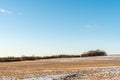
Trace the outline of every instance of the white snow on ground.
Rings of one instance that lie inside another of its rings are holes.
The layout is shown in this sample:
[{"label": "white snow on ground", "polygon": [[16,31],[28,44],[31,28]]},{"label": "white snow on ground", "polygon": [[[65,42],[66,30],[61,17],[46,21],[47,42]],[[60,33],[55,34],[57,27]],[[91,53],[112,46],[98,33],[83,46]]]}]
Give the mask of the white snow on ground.
[{"label": "white snow on ground", "polygon": [[[120,56],[96,56],[94,57],[89,57],[75,58],[61,58],[53,59],[49,59],[49,60],[50,61],[53,62],[78,62],[82,60],[120,60]],[[46,60],[40,60],[40,61],[49,61]],[[38,61],[39,61],[39,60],[38,60]]]},{"label": "white snow on ground", "polygon": [[64,77],[70,75],[68,74],[61,74],[57,75],[48,75],[35,78],[31,78],[25,79],[23,80],[53,80],[54,79],[59,80]]},{"label": "white snow on ground", "polygon": [[[65,77],[70,76],[72,75],[70,74],[72,74],[76,76],[73,77],[80,78],[86,78],[92,76],[99,76],[97,77],[101,76],[104,78],[99,80],[120,80],[120,66],[111,66],[107,67],[103,67],[95,68],[90,68],[83,70],[79,70],[77,71],[75,70],[74,74],[73,74],[73,70],[71,73],[70,72],[65,74],[66,73],[61,74],[63,73],[59,74],[55,74],[47,75],[36,75],[39,77],[31,77],[35,75],[32,75],[28,76],[32,78],[28,78],[18,79],[13,77],[13,78],[6,77],[2,76],[4,77],[0,77],[0,80],[55,80],[53,79],[58,80],[60,80]],[[75,80],[73,79],[70,77],[70,79],[69,77],[65,80]],[[110,77],[108,77],[108,75],[113,75]],[[87,70],[88,73],[86,73]],[[96,71],[98,72],[93,72]]]},{"label": "white snow on ground", "polygon": [[[60,80],[60,79],[70,75],[74,72],[75,73],[75,77],[78,78],[84,78],[92,76],[101,76],[104,78],[99,80],[120,80],[120,66],[109,66],[107,67],[98,67],[100,68],[96,67],[93,68],[91,67],[87,69],[81,70],[71,70],[71,73],[66,73],[56,74],[52,74],[52,70],[42,70],[45,72],[51,72],[51,74],[49,75],[37,75],[39,77],[33,77],[36,76],[36,75],[31,75],[27,77],[25,77],[22,79],[17,79],[13,77],[11,78],[3,76],[4,77],[0,77],[0,80],[54,80],[52,79]],[[102,56],[100,57],[93,57],[77,58],[70,58],[54,59],[49,59],[49,60],[50,61],[67,62],[78,62],[82,60],[120,60],[120,56]],[[112,76],[111,78],[107,77],[108,75],[112,75]],[[69,78],[66,80],[74,80],[70,78]],[[48,61],[48,60],[40,60],[41,61]],[[89,73],[84,73],[86,71]],[[97,72],[93,73],[95,72],[93,71],[99,71]],[[77,71],[77,75],[76,73]]]},{"label": "white snow on ground", "polygon": [[[108,66],[110,67],[98,68],[90,68],[94,71],[100,71],[96,73],[91,74],[94,76],[101,76],[105,79],[100,79],[103,80],[120,80],[120,66]],[[108,79],[108,74],[110,77]]]},{"label": "white snow on ground", "polygon": [[[97,77],[101,76],[104,78],[100,80],[120,80],[120,66],[112,66],[110,67],[106,67],[102,68],[104,67],[98,68],[91,68],[84,70],[80,71],[82,70],[77,71],[77,73],[75,73],[74,77],[79,78],[86,78],[92,76],[99,76]],[[41,76],[39,77],[33,78],[23,79],[26,80],[51,80],[55,79],[56,80],[60,80],[65,77],[68,76],[69,76],[73,73],[66,73],[66,74],[52,75]],[[70,77],[70,79],[69,77],[65,80],[75,80],[73,79]],[[112,75],[111,78],[108,78],[108,75]],[[84,73],[84,71],[87,71],[91,73]],[[99,71],[97,72],[93,73],[94,71]],[[116,77],[117,76],[119,77]]]},{"label": "white snow on ground", "polygon": [[[54,74],[52,75],[46,75],[42,76],[44,75],[39,75],[39,77],[27,78],[20,79],[13,77],[14,78],[6,77],[0,77],[0,80],[54,80],[52,79],[60,80],[61,78],[65,78],[63,77],[70,75],[68,74]],[[33,76],[28,76],[31,77]]]}]

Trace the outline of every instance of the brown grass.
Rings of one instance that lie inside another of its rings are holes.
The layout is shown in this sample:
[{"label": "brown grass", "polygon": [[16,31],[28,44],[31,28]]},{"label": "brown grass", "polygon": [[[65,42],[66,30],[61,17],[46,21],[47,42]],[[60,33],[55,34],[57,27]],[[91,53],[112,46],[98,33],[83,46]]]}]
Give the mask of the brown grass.
[{"label": "brown grass", "polygon": [[[19,77],[23,77],[33,74],[35,75],[40,74],[51,74],[51,72],[54,73],[64,73],[74,70],[79,70],[86,69],[90,67],[99,67],[114,66],[120,66],[120,60],[88,60],[90,59],[86,60],[75,61],[71,62],[73,61],[65,62],[57,61],[54,59],[49,59],[45,60],[31,61],[13,62],[5,62],[7,63],[1,62],[0,65],[0,76]],[[83,79],[74,79],[77,80],[85,80]],[[88,79],[84,79],[86,80],[90,80],[90,78],[86,78]]]}]

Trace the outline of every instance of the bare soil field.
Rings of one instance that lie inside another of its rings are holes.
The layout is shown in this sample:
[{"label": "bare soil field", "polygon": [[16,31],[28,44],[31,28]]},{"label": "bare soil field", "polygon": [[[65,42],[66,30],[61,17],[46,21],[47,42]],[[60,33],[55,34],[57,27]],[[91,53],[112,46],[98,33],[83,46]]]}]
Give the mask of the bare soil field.
[{"label": "bare soil field", "polygon": [[52,59],[48,59],[32,61],[13,62],[1,62],[0,65],[0,80],[120,80],[120,56],[105,56],[103,57],[94,57],[76,58],[64,58]]}]

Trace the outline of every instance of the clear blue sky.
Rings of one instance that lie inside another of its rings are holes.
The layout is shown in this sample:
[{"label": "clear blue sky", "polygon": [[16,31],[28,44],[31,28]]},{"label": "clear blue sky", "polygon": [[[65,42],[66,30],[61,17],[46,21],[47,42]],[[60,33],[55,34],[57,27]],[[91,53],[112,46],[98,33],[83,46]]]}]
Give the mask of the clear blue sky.
[{"label": "clear blue sky", "polygon": [[0,56],[11,56],[32,55],[37,55],[42,56],[46,55],[67,54],[80,54],[80,53],[94,49],[99,49],[103,50],[107,52],[107,54],[119,54],[120,52],[120,0],[0,0]]}]

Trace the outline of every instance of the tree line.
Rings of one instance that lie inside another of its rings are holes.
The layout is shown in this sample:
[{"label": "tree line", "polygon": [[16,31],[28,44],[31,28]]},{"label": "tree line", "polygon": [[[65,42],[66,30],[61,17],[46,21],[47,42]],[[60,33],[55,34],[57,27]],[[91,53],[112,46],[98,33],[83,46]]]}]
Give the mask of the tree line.
[{"label": "tree line", "polygon": [[97,56],[107,56],[106,52],[101,50],[92,50],[90,51],[82,53],[84,54],[78,55],[62,55],[64,54],[59,55],[47,56],[42,57],[38,56],[28,56],[14,57],[0,57],[0,62],[10,62],[21,61],[25,61],[36,60],[47,59],[60,58],[75,58],[80,57],[78,58],[82,57],[86,57]]}]

